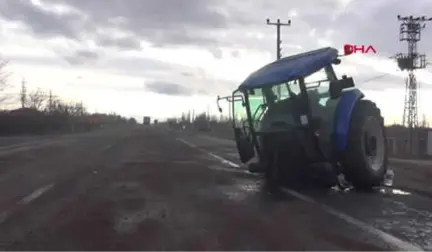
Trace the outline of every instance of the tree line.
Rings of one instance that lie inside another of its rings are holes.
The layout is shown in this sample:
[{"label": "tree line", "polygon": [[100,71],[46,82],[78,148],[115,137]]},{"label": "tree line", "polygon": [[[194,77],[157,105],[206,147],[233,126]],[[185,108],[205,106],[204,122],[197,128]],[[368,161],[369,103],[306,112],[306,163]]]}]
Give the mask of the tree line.
[{"label": "tree line", "polygon": [[[0,108],[0,135],[39,134],[58,133],[83,132],[93,130],[112,125],[127,124],[137,124],[134,118],[126,118],[114,113],[107,114],[105,113],[89,113],[83,103],[79,102],[71,104],[66,102],[51,92],[45,92],[39,89],[28,92],[26,84],[23,80],[19,94],[8,94],[4,92],[8,85],[8,75],[5,70],[7,62],[0,60],[0,105],[3,109]],[[3,105],[12,100],[19,100],[20,107],[15,109],[4,109]]]},{"label": "tree line", "polygon": [[196,114],[192,113],[190,111],[186,113],[182,113],[181,117],[176,117],[168,118],[166,122],[170,128],[175,129],[191,129],[204,132],[209,131],[219,130],[221,128],[226,129],[227,127],[230,131],[232,123],[230,119],[225,117],[218,117],[205,112],[200,113]]}]

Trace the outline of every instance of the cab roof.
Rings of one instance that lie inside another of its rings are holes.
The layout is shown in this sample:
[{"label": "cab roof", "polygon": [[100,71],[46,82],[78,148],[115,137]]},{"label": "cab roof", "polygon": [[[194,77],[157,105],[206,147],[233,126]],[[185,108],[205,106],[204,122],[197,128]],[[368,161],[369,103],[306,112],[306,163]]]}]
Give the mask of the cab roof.
[{"label": "cab roof", "polygon": [[282,58],[282,59],[275,61],[259,69],[247,77],[239,87],[240,90],[245,90],[266,87],[298,79],[298,78],[307,76],[332,63],[332,61],[338,57],[338,52],[336,48],[329,47],[319,49]]}]

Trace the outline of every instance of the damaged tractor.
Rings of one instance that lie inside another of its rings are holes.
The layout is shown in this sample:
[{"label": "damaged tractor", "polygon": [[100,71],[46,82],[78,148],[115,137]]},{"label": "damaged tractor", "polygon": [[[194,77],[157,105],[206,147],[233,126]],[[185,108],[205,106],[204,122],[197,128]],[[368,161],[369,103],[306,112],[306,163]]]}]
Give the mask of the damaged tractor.
[{"label": "damaged tractor", "polygon": [[250,75],[230,96],[217,98],[220,112],[219,100],[229,100],[235,140],[241,162],[250,164],[253,159],[259,160],[253,165],[249,165],[250,172],[262,173],[271,186],[278,188],[282,185],[288,185],[294,187],[310,184],[331,187],[337,185],[342,186],[340,177],[357,189],[369,189],[381,185],[387,170],[388,162],[384,120],[379,109],[374,102],[366,99],[364,95],[355,85],[352,77],[343,76],[338,79],[333,66],[341,63],[337,49],[328,47],[283,58],[265,66]]}]

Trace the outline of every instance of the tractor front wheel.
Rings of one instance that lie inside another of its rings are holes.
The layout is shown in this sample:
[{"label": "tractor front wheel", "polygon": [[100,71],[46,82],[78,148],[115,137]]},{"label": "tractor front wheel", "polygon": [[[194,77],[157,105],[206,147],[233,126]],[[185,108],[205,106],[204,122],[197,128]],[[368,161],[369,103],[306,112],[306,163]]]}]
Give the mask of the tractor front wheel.
[{"label": "tractor front wheel", "polygon": [[355,188],[363,190],[369,190],[376,186],[380,186],[387,171],[388,159],[387,154],[386,137],[384,124],[384,120],[380,111],[374,103],[368,100],[359,100],[353,111],[350,123],[347,150],[341,155],[341,163],[344,168],[345,177],[353,184]]}]

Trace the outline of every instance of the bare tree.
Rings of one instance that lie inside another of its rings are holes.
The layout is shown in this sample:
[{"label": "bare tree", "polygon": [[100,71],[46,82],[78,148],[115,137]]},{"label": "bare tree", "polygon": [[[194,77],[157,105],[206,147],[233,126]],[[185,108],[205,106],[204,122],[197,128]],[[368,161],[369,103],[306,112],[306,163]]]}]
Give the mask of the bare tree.
[{"label": "bare tree", "polygon": [[87,113],[86,109],[83,104],[82,102],[78,102],[80,103],[76,103],[70,108],[71,112],[70,110],[71,115],[76,116],[82,116],[86,114]]},{"label": "bare tree", "polygon": [[[10,73],[6,70],[7,64],[8,66],[8,61],[0,59],[0,92],[3,92],[9,85],[8,79],[10,75]],[[11,97],[5,94],[1,94],[0,97],[0,105],[5,103],[5,102],[11,98]]]},{"label": "bare tree", "polygon": [[422,115],[422,120],[420,124],[421,127],[424,128],[429,128],[430,125],[425,114]]},{"label": "bare tree", "polygon": [[62,114],[67,114],[69,111],[68,105],[59,99],[57,98],[51,98],[51,113]]},{"label": "bare tree", "polygon": [[42,110],[44,106],[47,99],[46,95],[39,89],[36,89],[38,90],[32,92],[28,95],[28,99],[29,107],[32,108],[39,110]]}]

